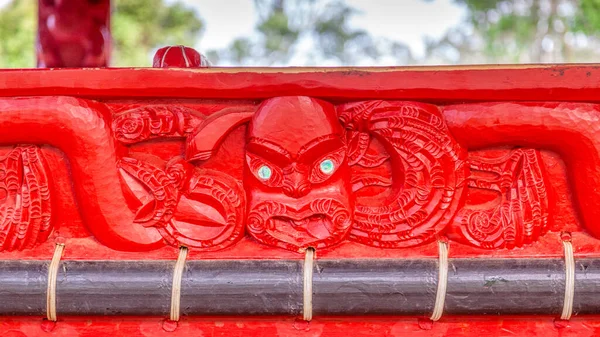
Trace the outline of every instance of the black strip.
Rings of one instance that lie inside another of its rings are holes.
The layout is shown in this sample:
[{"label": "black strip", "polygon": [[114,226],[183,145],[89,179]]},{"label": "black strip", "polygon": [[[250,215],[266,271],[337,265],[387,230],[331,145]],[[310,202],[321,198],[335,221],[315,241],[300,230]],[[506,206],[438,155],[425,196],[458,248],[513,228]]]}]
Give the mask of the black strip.
[{"label": "black strip", "polygon": [[[438,274],[436,259],[420,260],[379,259],[375,260],[316,260],[313,281],[313,311],[315,316],[334,315],[396,315],[429,316],[433,310]],[[182,315],[302,315],[302,261],[260,260],[215,261],[188,261],[182,278],[181,311]],[[561,313],[564,294],[564,263],[561,259],[450,259],[448,285],[444,315],[499,315],[540,314],[557,316]],[[174,261],[64,261],[60,264],[57,282],[57,316],[66,315],[152,315],[169,316]],[[14,261],[0,261],[0,315],[45,315],[46,288],[48,261]],[[594,314],[600,311],[600,259],[576,259],[574,314]]]}]

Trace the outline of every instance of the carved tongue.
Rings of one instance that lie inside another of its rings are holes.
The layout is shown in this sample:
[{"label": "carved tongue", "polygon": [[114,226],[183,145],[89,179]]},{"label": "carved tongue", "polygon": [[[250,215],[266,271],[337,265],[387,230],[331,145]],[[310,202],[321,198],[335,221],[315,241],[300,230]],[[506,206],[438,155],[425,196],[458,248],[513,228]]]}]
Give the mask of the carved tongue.
[{"label": "carved tongue", "polygon": [[283,241],[291,240],[290,239],[298,243],[307,244],[316,240],[321,240],[331,236],[332,230],[332,224],[329,218],[323,215],[314,215],[301,219],[292,219],[285,217],[279,217],[270,219],[269,226],[274,232],[273,234],[281,239],[286,238],[288,239]]},{"label": "carved tongue", "polygon": [[297,230],[305,232],[312,237],[316,239],[322,239],[326,238],[330,236],[332,231],[331,225],[331,221],[326,217],[322,215],[315,215],[308,217],[301,220],[292,220],[293,225]]},{"label": "carved tongue", "polygon": [[294,226],[296,230],[298,230],[307,226],[309,222],[309,218],[305,218],[301,220],[290,220],[290,223],[291,221],[293,228]]},{"label": "carved tongue", "polygon": [[332,227],[332,223],[329,218],[324,216],[320,216],[317,220],[311,221],[307,227],[307,232],[309,232],[312,236],[320,239],[324,239],[331,236],[333,231]]}]

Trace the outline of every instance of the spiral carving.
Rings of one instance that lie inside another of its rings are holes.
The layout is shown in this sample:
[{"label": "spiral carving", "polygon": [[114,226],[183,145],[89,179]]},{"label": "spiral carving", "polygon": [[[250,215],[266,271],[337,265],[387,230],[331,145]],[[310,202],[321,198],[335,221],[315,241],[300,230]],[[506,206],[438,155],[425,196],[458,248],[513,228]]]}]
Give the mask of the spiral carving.
[{"label": "spiral carving", "polygon": [[340,121],[345,125],[349,135],[349,144],[356,144],[349,151],[352,155],[352,162],[358,163],[368,151],[371,142],[376,139],[383,144],[391,160],[392,172],[391,196],[382,204],[371,204],[357,200],[354,213],[354,223],[350,233],[350,239],[373,246],[394,248],[412,246],[433,240],[451,221],[464,197],[465,178],[468,174],[468,165],[465,165],[466,153],[451,136],[437,107],[432,105],[412,102],[377,101],[367,101],[343,105],[338,109]]}]

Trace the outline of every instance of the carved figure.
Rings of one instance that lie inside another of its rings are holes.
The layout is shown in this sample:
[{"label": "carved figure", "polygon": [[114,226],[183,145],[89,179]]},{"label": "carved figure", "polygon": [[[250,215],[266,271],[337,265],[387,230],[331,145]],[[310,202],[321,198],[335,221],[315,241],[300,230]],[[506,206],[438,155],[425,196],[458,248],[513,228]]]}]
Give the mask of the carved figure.
[{"label": "carved figure", "polygon": [[288,97],[269,100],[262,104],[252,119],[248,128],[246,143],[246,171],[244,183],[248,196],[248,216],[247,225],[250,234],[260,242],[292,250],[296,250],[312,246],[318,248],[332,245],[344,239],[352,223],[352,201],[349,170],[346,157],[347,149],[343,128],[338,121],[333,105],[306,97]]},{"label": "carved figure", "polygon": [[[169,163],[151,155],[142,159],[128,157],[128,149],[124,145],[159,137],[183,137],[189,130],[186,123],[193,125],[204,118],[193,110],[181,107],[173,109],[158,105],[129,109],[113,117],[105,104],[73,98],[38,97],[25,99],[9,99],[0,101],[0,123],[12,132],[0,133],[0,142],[6,144],[28,142],[32,144],[48,144],[61,150],[68,159],[75,192],[82,218],[89,231],[102,243],[114,249],[130,251],[144,251],[158,248],[166,244],[187,245],[203,250],[219,249],[229,245],[243,236],[245,198],[240,183],[224,173],[198,168],[185,162],[175,153]],[[0,224],[11,231],[1,231],[13,241],[14,214],[27,214],[26,203],[17,204],[17,209],[13,206],[16,192],[26,196],[31,195],[31,206],[39,205],[38,197],[33,197],[34,189],[20,183],[21,191],[15,185],[14,172],[24,171],[29,182],[30,171],[36,170],[35,176],[39,185],[44,187],[44,198],[48,198],[46,177],[39,165],[17,160],[25,154],[32,159],[31,147],[18,148],[1,163],[15,167],[0,183],[6,184],[8,197],[0,199]],[[35,217],[22,219],[20,228],[27,228],[27,242],[45,239],[52,225],[48,209],[49,202],[41,198],[42,222]],[[20,249],[28,244],[10,244],[1,247],[5,249]]]},{"label": "carved figure", "polygon": [[[439,109],[433,105],[413,102],[373,101],[352,103],[335,107],[330,103],[307,97],[281,97],[265,101],[249,121],[246,144],[246,174],[244,183],[248,198],[248,229],[250,234],[260,242],[292,250],[301,250],[310,246],[320,248],[329,246],[348,238],[371,246],[392,248],[407,247],[432,241],[445,233],[455,240],[486,248],[513,247],[530,242],[547,230],[549,217],[543,170],[539,162],[539,154],[534,150],[516,150],[506,158],[482,159],[468,157],[467,153],[450,134]],[[217,142],[204,142],[209,132],[196,132],[188,140],[188,158],[208,158]],[[469,194],[483,189],[495,192],[500,201],[466,205]],[[232,128],[240,124],[242,118],[230,118]],[[479,171],[492,176],[479,177],[472,172]],[[210,125],[200,125],[201,130],[210,130]]]},{"label": "carved figure", "polygon": [[[0,101],[0,122],[15,132],[0,135],[0,143],[49,144],[62,150],[70,161],[71,173],[83,220],[95,237],[107,246],[121,250],[151,250],[166,244],[187,246],[202,250],[222,249],[240,240],[245,232],[261,243],[299,252],[308,247],[327,248],[348,239],[372,246],[386,248],[408,247],[429,242],[443,235],[460,242],[484,248],[513,248],[532,242],[549,229],[550,204],[543,166],[538,151],[531,149],[517,149],[497,158],[485,158],[469,155],[450,133],[440,109],[432,104],[397,101],[366,101],[337,105],[310,97],[291,96],[266,99],[255,111],[231,106],[207,117],[185,106],[152,104],[111,111],[105,104],[71,98],[33,98]],[[3,249],[22,249],[44,239],[52,228],[47,177],[40,152],[35,146],[16,147],[1,164],[10,168],[0,181],[6,191],[0,205]],[[212,158],[229,132],[246,123],[243,183],[227,173],[203,168],[204,162]],[[185,158],[176,152],[166,161],[151,155],[129,155],[128,146],[163,138],[186,140]]]}]

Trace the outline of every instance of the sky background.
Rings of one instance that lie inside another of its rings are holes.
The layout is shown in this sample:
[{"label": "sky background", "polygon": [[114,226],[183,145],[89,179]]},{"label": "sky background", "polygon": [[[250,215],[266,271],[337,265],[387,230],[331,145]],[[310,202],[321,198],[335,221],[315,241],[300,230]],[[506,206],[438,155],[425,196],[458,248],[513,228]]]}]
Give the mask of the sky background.
[{"label": "sky background", "polygon": [[[466,15],[466,9],[448,0],[345,0],[348,4],[360,11],[351,21],[353,26],[366,30],[375,38],[380,37],[404,43],[409,46],[415,57],[423,56],[425,49],[424,41],[426,37],[438,39],[450,28],[461,23]],[[255,26],[257,18],[252,0],[184,0],[183,2],[198,11],[207,26],[200,42],[196,47],[201,52],[206,50],[226,48],[235,38],[250,35]],[[369,64],[376,65],[390,64],[390,60],[383,58],[376,61],[370,60]],[[301,63],[301,60],[291,59],[290,64]]]},{"label": "sky background", "polygon": [[[451,0],[346,0],[347,4],[359,11],[350,21],[353,27],[365,30],[375,39],[382,38],[403,43],[409,47],[414,57],[419,58],[424,55],[426,38],[437,40],[451,27],[459,25],[464,19],[467,13],[466,8],[456,4]],[[258,18],[252,0],[179,0],[197,12],[205,24],[205,29],[199,42],[194,47],[199,51],[205,53],[210,50],[223,49],[227,48],[234,39],[245,36],[252,36]],[[300,65],[305,63],[306,54],[313,46],[309,42],[300,40],[296,54],[288,63],[278,65]],[[356,65],[394,65],[399,60],[390,56],[374,60],[365,58],[365,63]],[[336,60],[330,60],[318,64],[322,66],[333,66],[338,65]],[[0,8],[6,5],[11,0],[0,0]],[[164,0],[172,3],[178,0]],[[38,1],[36,0],[17,0],[21,1]]]}]

